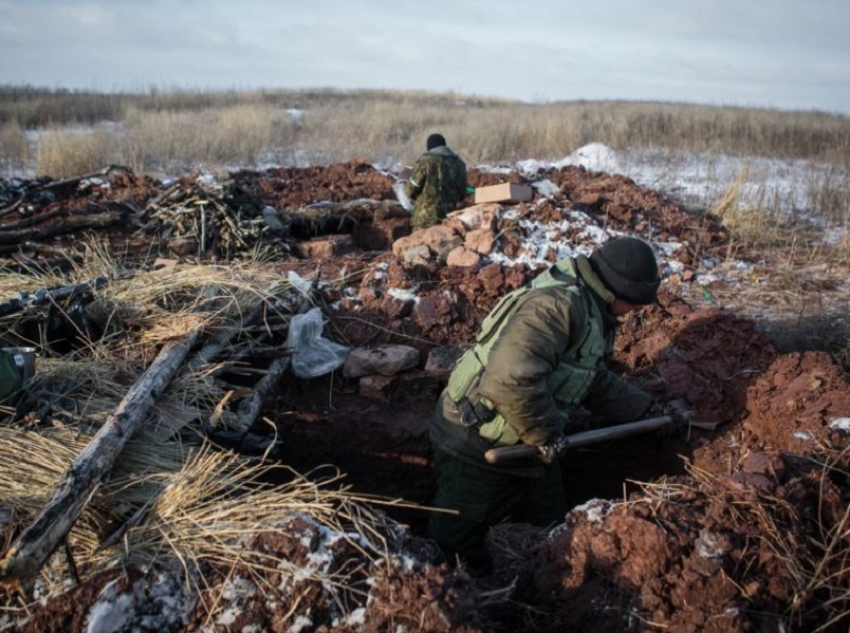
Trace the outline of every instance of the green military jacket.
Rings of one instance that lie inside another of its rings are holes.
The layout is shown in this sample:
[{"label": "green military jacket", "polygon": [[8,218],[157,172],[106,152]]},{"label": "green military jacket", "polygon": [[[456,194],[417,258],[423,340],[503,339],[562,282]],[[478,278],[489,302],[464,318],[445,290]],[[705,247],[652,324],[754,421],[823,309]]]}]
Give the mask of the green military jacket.
[{"label": "green military jacket", "polygon": [[465,163],[447,146],[439,146],[421,155],[415,162],[411,176],[406,185],[405,192],[414,203],[414,209],[412,223],[415,230],[426,228],[437,224],[450,212],[456,209],[466,196],[467,171]]},{"label": "green military jacket", "polygon": [[[653,403],[650,395],[621,379],[608,369],[602,360],[612,353],[615,321],[606,308],[613,297],[594,273],[587,258],[580,256],[575,259],[560,261],[533,281],[531,285],[508,294],[483,322],[476,345],[461,358],[439,403],[431,433],[432,442],[448,452],[483,464],[483,453],[490,448],[520,442],[542,446],[569,430],[570,413],[582,405],[612,423],[627,422],[641,417]],[[465,398],[495,411],[494,419],[466,427],[458,405]]]}]

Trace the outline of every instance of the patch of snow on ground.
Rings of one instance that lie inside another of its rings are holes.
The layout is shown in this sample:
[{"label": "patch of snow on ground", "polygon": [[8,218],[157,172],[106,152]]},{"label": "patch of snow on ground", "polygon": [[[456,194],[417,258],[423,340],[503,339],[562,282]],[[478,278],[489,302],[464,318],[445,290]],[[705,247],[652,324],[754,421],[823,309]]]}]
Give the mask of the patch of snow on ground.
[{"label": "patch of snow on ground", "polygon": [[552,164],[552,166],[558,169],[569,165],[580,166],[590,171],[602,171],[612,173],[623,173],[621,165],[621,159],[618,153],[611,148],[601,143],[590,143],[576,150],[571,154],[565,158]]},{"label": "patch of snow on ground", "polygon": [[298,615],[295,619],[293,623],[289,629],[289,633],[300,633],[305,630],[310,630],[313,625],[313,622],[311,618],[302,615]]},{"label": "patch of snow on ground", "polygon": [[109,633],[128,630],[171,630],[178,626],[185,626],[197,603],[197,597],[192,590],[185,582],[182,572],[171,571],[147,576],[135,582],[129,591],[119,594],[113,581],[103,589],[99,598],[89,609],[86,628],[87,633]]},{"label": "patch of snow on ground", "polygon": [[411,301],[418,302],[419,298],[416,293],[418,286],[415,286],[407,289],[394,288],[390,288],[386,291],[389,296],[402,301]]},{"label": "patch of snow on ground", "polygon": [[839,417],[832,420],[828,423],[829,428],[839,430],[845,433],[850,434],[850,417]]},{"label": "patch of snow on ground", "polygon": [[99,599],[90,609],[86,629],[86,633],[115,633],[126,629],[135,614],[132,595],[125,593],[118,595],[113,581],[103,590]]},{"label": "patch of snow on ground", "polygon": [[508,208],[501,213],[501,220],[518,220],[518,225],[524,231],[523,242],[524,246],[514,258],[497,249],[487,257],[487,261],[511,266],[525,263],[531,267],[551,262],[551,253],[559,260],[580,254],[589,255],[593,249],[621,233],[599,227],[587,214],[577,211],[569,211],[564,214],[564,219],[558,224],[544,223],[520,218],[518,211],[514,208]]},{"label": "patch of snow on ground", "polygon": [[610,513],[612,506],[611,501],[600,499],[592,499],[582,504],[574,507],[569,513],[582,513],[586,515],[588,521],[594,523],[601,522]]}]

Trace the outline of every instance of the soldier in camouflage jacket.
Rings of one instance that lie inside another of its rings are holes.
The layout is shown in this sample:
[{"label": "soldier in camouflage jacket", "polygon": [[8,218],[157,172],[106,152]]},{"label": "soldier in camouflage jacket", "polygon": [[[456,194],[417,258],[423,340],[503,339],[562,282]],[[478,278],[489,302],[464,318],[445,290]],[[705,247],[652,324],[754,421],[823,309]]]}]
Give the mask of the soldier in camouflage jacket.
[{"label": "soldier in camouflage jacket", "polygon": [[437,224],[450,212],[456,209],[466,196],[466,165],[446,144],[444,137],[439,134],[431,134],[426,141],[427,151],[418,158],[414,165],[412,174],[405,188],[405,193],[415,203],[412,222],[414,230],[424,229]]},{"label": "soldier in camouflage jacket", "polygon": [[563,433],[571,431],[570,413],[581,405],[614,424],[632,421],[645,415],[654,402],[650,395],[611,372],[602,361],[612,353],[616,318],[654,300],[660,282],[656,260],[649,245],[637,238],[620,237],[595,250],[590,257],[580,256],[558,262],[527,286],[506,295],[483,322],[475,345],[459,360],[439,401],[430,434],[434,450],[438,487],[434,506],[458,511],[458,515],[436,513],[431,516],[428,532],[449,559],[459,556],[474,574],[486,574],[490,565],[484,538],[490,526],[508,520],[547,526],[563,521],[567,509],[558,461],[520,466],[494,466],[485,462],[484,453],[491,448],[522,443],[545,447]]}]

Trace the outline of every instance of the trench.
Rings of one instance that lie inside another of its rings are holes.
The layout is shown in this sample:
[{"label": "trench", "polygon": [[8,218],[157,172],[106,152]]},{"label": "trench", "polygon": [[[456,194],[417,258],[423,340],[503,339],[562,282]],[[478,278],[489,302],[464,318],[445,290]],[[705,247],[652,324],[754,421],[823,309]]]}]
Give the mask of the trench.
[{"label": "trench", "polygon": [[[384,402],[359,395],[357,382],[332,375],[310,380],[289,379],[263,414],[275,423],[280,442],[280,460],[299,473],[317,479],[328,479],[338,472],[344,476],[332,485],[349,486],[352,492],[398,499],[429,507],[436,489],[428,429],[441,384],[434,380],[412,381]],[[684,438],[651,434],[610,441],[569,452],[561,461],[565,488],[570,508],[593,498],[620,499],[638,489],[637,482],[653,481],[663,476],[684,473],[683,457],[690,456],[690,449]],[[391,518],[409,527],[414,535],[423,535],[429,512],[423,510],[389,506],[384,509]]]}]

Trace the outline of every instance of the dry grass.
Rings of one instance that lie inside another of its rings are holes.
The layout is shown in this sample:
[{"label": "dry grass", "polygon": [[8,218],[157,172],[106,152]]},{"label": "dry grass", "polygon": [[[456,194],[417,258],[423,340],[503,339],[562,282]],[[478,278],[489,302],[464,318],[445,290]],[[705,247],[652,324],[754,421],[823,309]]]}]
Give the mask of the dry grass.
[{"label": "dry grass", "polygon": [[54,126],[43,132],[37,144],[36,157],[36,171],[41,174],[48,174],[56,178],[70,177],[96,171],[107,165],[112,164],[122,157],[120,138],[108,130],[96,129],[81,129],[69,130]]},{"label": "dry grass", "polygon": [[202,164],[212,165],[249,166],[265,161],[292,162],[291,147],[295,134],[295,123],[283,109],[264,104],[244,104],[193,112],[147,112],[135,109],[129,111],[124,121],[127,151],[124,161],[140,171],[186,169]]},{"label": "dry grass", "polygon": [[[129,441],[106,482],[100,486],[70,535],[72,553],[82,578],[131,560],[145,565],[175,558],[181,563],[193,588],[202,594],[203,565],[252,573],[260,586],[271,573],[303,578],[303,571],[295,564],[249,547],[259,535],[279,533],[294,517],[306,518],[326,534],[335,533],[358,553],[360,564],[311,572],[327,591],[351,595],[348,576],[366,565],[384,562],[389,555],[384,518],[370,508],[375,504],[402,504],[393,500],[354,495],[342,485],[338,474],[314,482],[280,465],[254,461],[198,444],[199,424],[217,415],[216,405],[226,400],[225,387],[212,379],[217,364],[201,363],[180,373],[156,404],[139,436]],[[110,276],[110,283],[96,291],[92,302],[109,315],[106,338],[62,358],[39,358],[39,370],[27,393],[40,405],[50,404],[53,428],[0,428],[0,446],[7,458],[0,465],[0,506],[11,512],[2,534],[5,545],[37,516],[64,474],[164,342],[190,329],[201,327],[215,330],[263,298],[272,312],[276,294],[290,287],[273,268],[251,261],[229,266],[189,266],[130,274],[119,269],[97,244],[90,244],[86,264],[66,274],[37,277],[10,276],[4,279],[2,295],[43,286],[69,285],[94,276]],[[50,592],[66,589],[72,566],[61,556],[54,556],[40,578]]]},{"label": "dry grass", "polygon": [[29,145],[24,131],[18,123],[13,121],[9,121],[0,125],[0,166],[4,171],[12,173],[20,172],[25,169],[30,160],[29,153]]},{"label": "dry grass", "polygon": [[[215,171],[271,165],[299,165],[326,164],[360,158],[385,166],[410,162],[424,150],[424,140],[432,131],[441,131],[455,150],[471,165],[504,163],[529,158],[558,161],[589,142],[601,142],[622,153],[651,155],[655,170],[664,165],[674,179],[687,166],[681,163],[682,156],[696,156],[705,166],[709,191],[737,186],[715,171],[714,162],[730,156],[782,159],[796,175],[793,187],[768,185],[772,177],[754,166],[747,192],[739,191],[740,208],[734,218],[745,238],[772,235],[769,229],[802,214],[815,216],[837,230],[846,226],[850,209],[850,118],[818,112],[795,112],[657,102],[606,101],[529,104],[507,100],[475,98],[451,93],[372,91],[238,91],[208,92],[151,90],[148,94],[104,95],[8,87],[0,90],[0,121],[6,121],[7,167],[24,156],[34,156],[36,174],[58,177],[90,172],[109,164],[124,164],[139,172],[172,174],[200,167]],[[38,126],[42,136],[30,151],[21,130]],[[812,209],[796,209],[794,189],[803,189]],[[698,205],[711,206],[713,199],[697,200]]]},{"label": "dry grass", "polygon": [[[846,166],[850,161],[850,121],[846,117],[815,112],[790,112],[658,102],[566,102],[538,104],[446,94],[380,91],[230,91],[224,92],[152,91],[148,94],[100,95],[93,93],[67,93],[9,88],[0,91],[0,121],[15,121],[23,127],[45,127],[48,122],[69,125],[91,125],[103,120],[122,123],[115,135],[123,138],[111,148],[118,154],[109,162],[131,165],[143,171],[174,164],[246,163],[267,157],[288,161],[337,162],[360,156],[376,162],[383,158],[412,159],[422,150],[426,134],[439,129],[456,149],[472,163],[492,162],[522,158],[560,158],[593,140],[618,148],[665,148],[685,151],[815,159]],[[46,169],[60,166],[45,159],[41,173],[57,176]],[[304,118],[292,119],[286,109],[302,110]],[[87,152],[68,149],[70,166],[72,156]]]}]

